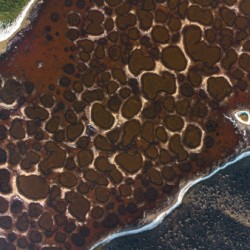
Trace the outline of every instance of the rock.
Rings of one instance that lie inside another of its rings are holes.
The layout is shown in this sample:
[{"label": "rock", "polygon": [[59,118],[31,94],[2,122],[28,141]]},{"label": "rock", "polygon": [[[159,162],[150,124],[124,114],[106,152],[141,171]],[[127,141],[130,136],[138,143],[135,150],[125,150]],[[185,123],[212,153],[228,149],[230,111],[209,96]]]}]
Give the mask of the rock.
[{"label": "rock", "polygon": [[72,203],[69,207],[69,211],[77,220],[81,220],[85,219],[86,213],[89,211],[90,207],[90,202],[86,199],[82,197],[80,198],[74,199]]},{"label": "rock", "polygon": [[24,195],[26,197],[33,200],[37,200],[46,198],[49,191],[49,187],[46,181],[43,177],[36,175],[29,175],[27,176],[21,175],[17,177],[17,187],[20,193]]}]

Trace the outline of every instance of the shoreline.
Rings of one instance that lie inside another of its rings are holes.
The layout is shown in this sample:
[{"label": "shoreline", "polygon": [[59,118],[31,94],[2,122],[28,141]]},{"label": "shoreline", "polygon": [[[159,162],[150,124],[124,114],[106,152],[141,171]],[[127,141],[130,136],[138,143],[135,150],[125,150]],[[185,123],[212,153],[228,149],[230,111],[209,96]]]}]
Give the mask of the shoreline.
[{"label": "shoreline", "polygon": [[165,211],[160,213],[155,219],[147,224],[142,226],[143,227],[136,228],[129,230],[121,231],[108,236],[99,242],[98,242],[89,249],[92,250],[96,250],[103,245],[108,243],[117,238],[140,233],[151,230],[155,228],[161,223],[163,222],[163,220],[177,208],[181,205],[184,198],[187,192],[193,187],[199,183],[208,179],[216,174],[222,170],[249,156],[250,156],[250,151],[249,149],[246,151],[244,151],[230,161],[221,165],[221,166],[215,169],[209,174],[201,177],[195,180],[189,182],[182,188],[178,194],[176,201],[170,208]]},{"label": "shoreline", "polygon": [[[94,249],[119,237],[122,237],[128,235],[136,234],[150,230],[156,227],[161,223],[162,223],[165,217],[170,215],[173,211],[181,205],[186,194],[189,190],[197,184],[203,181],[208,179],[216,174],[221,170],[226,168],[229,166],[250,155],[250,151],[248,152],[245,151],[236,156],[231,160],[226,163],[220,165],[218,164],[217,168],[207,175],[197,176],[195,180],[187,182],[182,187],[177,194],[176,199],[175,198],[172,207],[167,207],[165,211],[156,214],[151,222],[149,220],[147,225],[141,225],[141,227],[114,233],[114,234],[110,235],[98,242],[92,247],[89,249]],[[27,4],[23,10],[14,22],[10,26],[5,29],[0,30],[0,39],[2,35],[1,32],[5,33],[6,40],[0,41],[0,54],[1,50],[2,43],[5,43],[6,49],[13,43],[16,35],[20,31],[20,37],[22,36],[23,32],[22,32],[25,27],[29,28],[31,23],[30,20],[30,14],[32,11],[34,5],[40,1],[38,0],[30,0]],[[22,17],[18,19],[19,16]]]},{"label": "shoreline", "polygon": [[31,12],[33,8],[39,1],[40,0],[30,0],[25,6],[22,11],[17,17],[10,25],[3,29],[0,28],[0,54],[4,53],[9,45],[9,44],[16,34],[25,27],[31,24],[30,23],[29,17]]}]

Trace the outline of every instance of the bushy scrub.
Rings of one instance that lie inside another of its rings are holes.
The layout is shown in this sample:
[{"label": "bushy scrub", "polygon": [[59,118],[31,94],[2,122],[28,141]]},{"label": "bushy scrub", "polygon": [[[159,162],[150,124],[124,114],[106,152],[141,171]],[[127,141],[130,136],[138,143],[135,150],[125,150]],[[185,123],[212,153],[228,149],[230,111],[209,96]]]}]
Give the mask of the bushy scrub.
[{"label": "bushy scrub", "polygon": [[26,4],[27,4],[28,0],[0,0],[0,26],[4,27],[6,26],[15,20]]}]

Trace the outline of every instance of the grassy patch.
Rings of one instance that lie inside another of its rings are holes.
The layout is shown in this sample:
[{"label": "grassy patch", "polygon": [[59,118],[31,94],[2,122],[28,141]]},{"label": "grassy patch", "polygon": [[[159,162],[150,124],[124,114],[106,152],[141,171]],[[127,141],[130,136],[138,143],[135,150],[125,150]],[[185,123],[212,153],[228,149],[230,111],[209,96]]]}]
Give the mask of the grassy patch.
[{"label": "grassy patch", "polygon": [[0,24],[1,22],[2,26],[5,26],[9,24],[14,21],[22,10],[29,0],[0,0]]}]

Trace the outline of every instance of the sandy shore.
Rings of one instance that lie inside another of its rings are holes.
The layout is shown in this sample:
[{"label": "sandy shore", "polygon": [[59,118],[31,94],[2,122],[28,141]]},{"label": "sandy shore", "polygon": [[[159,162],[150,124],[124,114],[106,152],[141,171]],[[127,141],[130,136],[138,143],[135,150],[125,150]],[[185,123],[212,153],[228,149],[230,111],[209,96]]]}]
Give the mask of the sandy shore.
[{"label": "sandy shore", "polygon": [[250,151],[245,151],[232,160],[224,164],[213,171],[209,174],[205,176],[203,176],[195,180],[188,182],[180,191],[177,198],[175,203],[165,211],[157,215],[157,217],[153,220],[147,224],[139,228],[131,229],[132,230],[123,231],[112,234],[106,238],[92,246],[90,250],[93,250],[100,247],[105,244],[117,238],[134,234],[137,234],[146,231],[151,230],[159,225],[164,219],[167,216],[171,213],[178,207],[181,205],[185,195],[189,190],[191,188],[197,184],[203,181],[208,179],[220,171],[232,165],[246,157],[250,156]]},{"label": "sandy shore", "polygon": [[0,54],[5,52],[8,46],[10,41],[20,30],[29,25],[30,25],[29,14],[30,16],[31,11],[35,5],[39,2],[41,2],[41,0],[30,0],[16,19],[12,24],[4,29],[0,29]]}]

